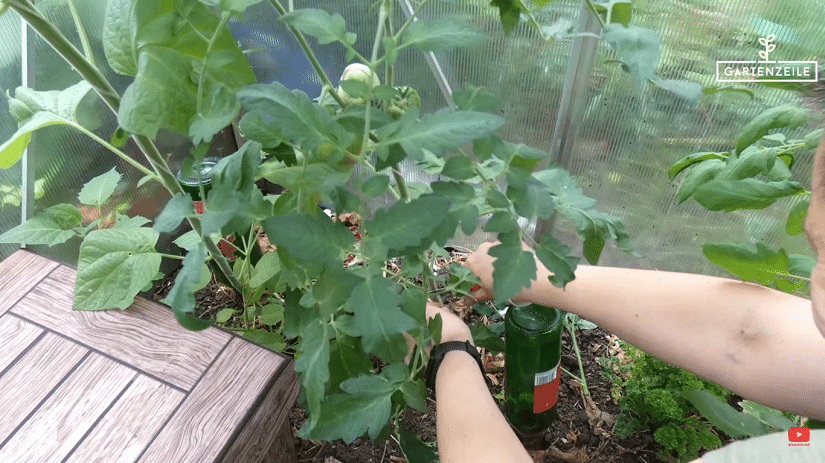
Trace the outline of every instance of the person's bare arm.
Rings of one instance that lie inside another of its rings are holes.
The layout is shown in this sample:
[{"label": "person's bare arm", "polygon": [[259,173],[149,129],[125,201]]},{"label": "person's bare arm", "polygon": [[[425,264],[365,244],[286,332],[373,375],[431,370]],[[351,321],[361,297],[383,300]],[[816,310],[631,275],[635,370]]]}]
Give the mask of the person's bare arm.
[{"label": "person's bare arm", "polygon": [[818,257],[817,262],[811,274],[811,297],[813,317],[820,332],[825,336],[825,136],[820,141],[814,161],[812,176],[812,191],[811,200],[805,225],[805,232],[810,245],[817,253]]},{"label": "person's bare arm", "polygon": [[[636,346],[667,362],[697,374],[751,400],[779,409],[819,419],[825,418],[825,307],[825,140],[819,145],[814,166],[813,194],[806,224],[806,236],[819,257],[811,277],[811,301],[755,284],[720,278],[683,273],[586,266],[578,266],[575,278],[563,291],[548,282],[549,273],[538,261],[539,274],[530,289],[522,291],[516,298],[554,307],[580,315]],[[486,288],[492,288],[492,258],[486,254],[491,244],[484,244],[469,258],[466,265],[484,282]]]},{"label": "person's bare arm", "polygon": [[[465,352],[453,351],[446,354],[436,374],[436,421],[439,456],[442,463],[531,463],[531,459],[502,414],[491,396],[475,359]],[[441,342],[473,340],[467,327],[457,316],[433,304],[428,304],[427,311],[429,319],[440,313],[443,321]]]}]

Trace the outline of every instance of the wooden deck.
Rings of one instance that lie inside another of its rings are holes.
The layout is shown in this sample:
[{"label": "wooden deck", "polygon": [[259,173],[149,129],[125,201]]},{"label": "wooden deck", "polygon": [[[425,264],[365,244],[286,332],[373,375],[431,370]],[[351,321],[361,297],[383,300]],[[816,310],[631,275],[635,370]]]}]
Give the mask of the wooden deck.
[{"label": "wooden deck", "polygon": [[166,307],[141,299],[125,311],[80,312],[71,310],[75,270],[21,249],[0,264],[0,457],[0,462],[18,463],[53,462],[91,463],[138,462],[166,463],[203,462],[295,462],[291,428],[287,416],[298,394],[296,378],[291,359],[215,327],[197,333],[181,328]]}]

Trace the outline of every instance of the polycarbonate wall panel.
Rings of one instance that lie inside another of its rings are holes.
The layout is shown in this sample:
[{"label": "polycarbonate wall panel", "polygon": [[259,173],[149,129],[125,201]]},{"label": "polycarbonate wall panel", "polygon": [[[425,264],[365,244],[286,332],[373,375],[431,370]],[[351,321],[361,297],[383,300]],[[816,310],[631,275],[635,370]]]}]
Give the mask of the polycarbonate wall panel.
[{"label": "polycarbonate wall panel", "polygon": [[[614,55],[601,44],[591,76],[591,88],[584,104],[584,115],[568,168],[579,180],[585,194],[598,199],[597,208],[621,217],[642,259],[633,258],[609,245],[599,264],[722,275],[726,272],[707,261],[701,251],[701,244],[708,241],[729,241],[750,244],[761,242],[773,248],[784,247],[789,253],[812,254],[803,235],[789,237],[783,229],[789,207],[801,198],[786,198],[761,211],[708,212],[691,199],[679,206],[676,193],[683,174],[671,183],[666,172],[671,164],[685,155],[701,151],[724,151],[732,149],[739,129],[763,110],[783,103],[798,101],[799,94],[746,82],[738,85],[753,92],[753,99],[743,92],[721,92],[701,96],[695,105],[650,84],[640,92],[633,88],[632,78],[615,64],[608,62]],[[820,60],[825,49],[825,29],[820,21],[824,6],[812,1],[786,2],[660,2],[634,1],[633,23],[659,32],[662,37],[662,55],[657,71],[663,78],[689,80],[707,87],[726,85],[715,82],[716,60],[758,60],[759,37],[777,34],[776,49],[771,56],[772,60]],[[794,168],[794,178],[809,189],[812,151],[800,153]],[[579,243],[570,225],[560,220],[554,233],[570,246]],[[790,133],[797,138],[817,127],[807,126]]]},{"label": "polycarbonate wall panel", "polygon": [[[21,82],[21,24],[18,16],[11,14],[0,15],[0,43],[5,44],[0,49],[0,89],[4,94],[7,90],[16,88]],[[5,231],[19,224],[21,213],[21,168],[19,164],[5,170],[0,169],[0,231]],[[0,140],[7,140],[17,129],[17,123],[11,116],[4,104],[0,103]],[[4,259],[19,247],[12,244],[0,244],[0,259]]]},{"label": "polycarbonate wall panel", "polygon": [[[56,204],[67,203],[79,206],[87,223],[99,217],[97,208],[78,204],[77,196],[84,183],[114,167],[124,176],[118,189],[102,209],[103,216],[116,212],[132,216],[140,214],[153,219],[168,197],[164,189],[154,181],[137,188],[137,182],[144,175],[89,138],[69,127],[55,125],[34,132],[29,151],[29,159],[34,172],[35,192],[35,211],[41,211]],[[30,46],[29,57],[33,71],[33,88],[39,91],[60,90],[79,82],[81,78],[45,41],[37,37]],[[95,62],[118,91],[122,93],[133,79],[113,73],[107,66],[101,43],[101,32],[106,2],[76,2],[78,13],[88,34]],[[87,96],[87,114],[93,115],[91,130],[102,139],[109,140],[117,126],[115,114],[95,95]],[[38,2],[37,7],[82,51],[82,46],[67,4],[50,6],[48,2]],[[79,240],[72,240],[68,244],[51,247],[33,246],[34,251],[71,264],[76,264]],[[158,142],[165,154],[186,153],[188,149],[179,138],[163,134]],[[137,147],[130,141],[122,150],[147,165]],[[17,185],[21,183],[19,163],[9,170],[0,172],[0,175],[12,174]],[[19,26],[20,18],[10,11],[2,16],[3,21],[11,20]],[[10,118],[5,104],[0,113],[3,123]],[[17,223],[3,221],[0,228],[4,231]],[[19,31],[16,39],[3,42],[20,46]],[[19,76],[19,49],[14,60],[17,67],[15,75]],[[4,141],[13,130],[3,136]],[[20,84],[19,78],[12,88]]]}]

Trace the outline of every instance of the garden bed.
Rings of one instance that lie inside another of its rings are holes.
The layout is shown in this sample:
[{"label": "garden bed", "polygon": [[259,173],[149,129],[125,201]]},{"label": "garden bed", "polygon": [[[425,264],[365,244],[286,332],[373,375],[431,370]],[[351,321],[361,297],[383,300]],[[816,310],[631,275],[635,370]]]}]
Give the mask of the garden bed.
[{"label": "garden bed", "polygon": [[[557,417],[548,430],[541,450],[530,452],[536,462],[653,462],[660,447],[654,442],[652,431],[636,433],[625,439],[619,439],[613,431],[613,424],[619,412],[619,406],[614,400],[621,393],[614,384],[602,375],[603,368],[596,359],[600,357],[621,356],[618,339],[600,328],[576,331],[585,376],[590,395],[586,400],[578,382],[567,374],[562,374],[557,409]],[[347,446],[343,441],[325,442],[307,440],[295,437],[294,441],[298,462],[337,463],[406,462],[399,446],[392,438],[378,444],[362,437]],[[225,308],[240,308],[240,302],[233,290],[217,282],[213,279],[207,286],[196,294],[198,317],[212,320],[217,312]],[[429,413],[423,414],[408,408],[403,417],[404,426],[425,442],[436,442],[435,403],[431,394],[428,399]],[[496,397],[503,411],[504,358],[502,354],[496,355],[484,352],[484,363],[491,395]],[[468,297],[448,301],[450,308],[469,324],[482,318],[472,310],[472,302]],[[572,372],[578,372],[578,364],[566,329],[562,336],[562,367]],[[306,421],[304,411],[296,405],[290,412],[290,421],[294,432]],[[155,298],[160,298],[167,291],[176,272],[172,271],[159,285]],[[227,328],[232,329],[231,319]]]}]

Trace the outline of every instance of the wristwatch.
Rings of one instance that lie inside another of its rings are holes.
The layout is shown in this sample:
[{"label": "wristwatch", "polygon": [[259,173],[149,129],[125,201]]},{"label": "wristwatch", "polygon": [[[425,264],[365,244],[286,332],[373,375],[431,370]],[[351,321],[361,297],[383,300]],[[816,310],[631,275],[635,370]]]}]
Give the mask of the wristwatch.
[{"label": "wristwatch", "polygon": [[468,341],[449,341],[435,345],[431,350],[430,356],[426,371],[427,387],[435,393],[435,378],[438,369],[446,353],[456,350],[464,351],[471,355],[477,362],[483,377],[484,371],[480,355],[474,346]]}]

